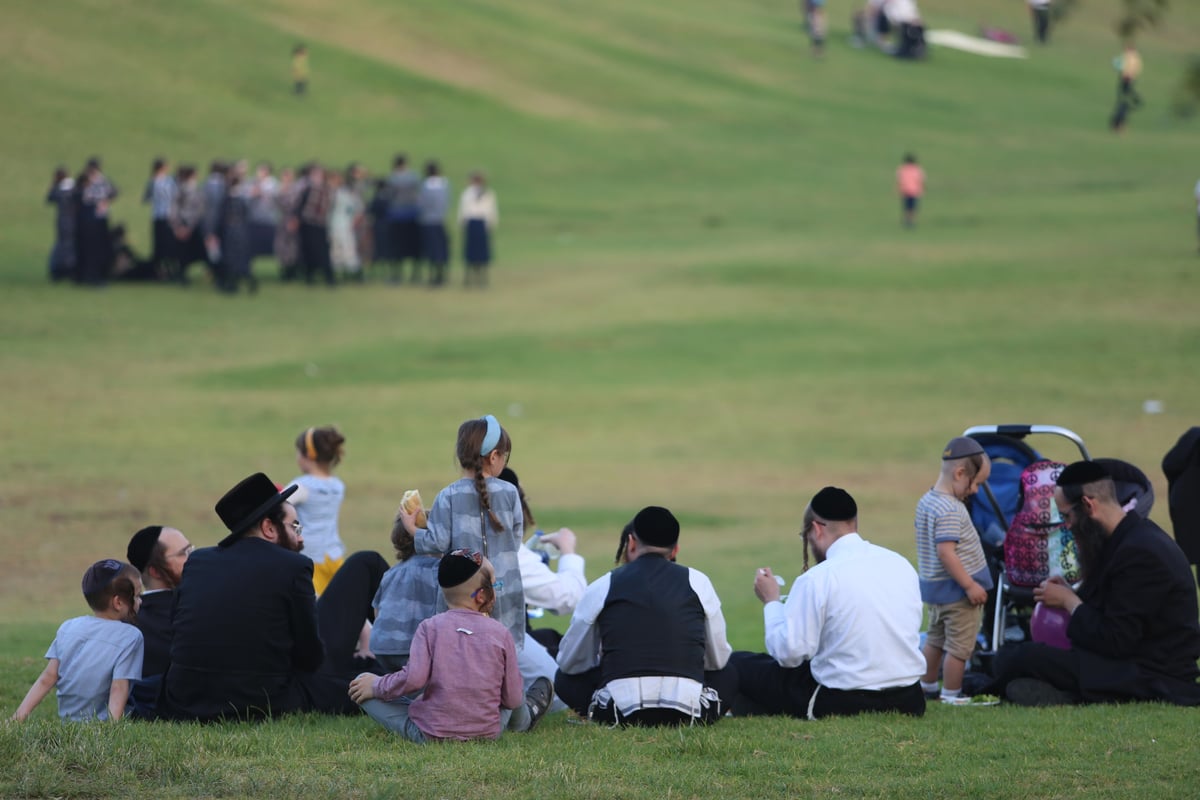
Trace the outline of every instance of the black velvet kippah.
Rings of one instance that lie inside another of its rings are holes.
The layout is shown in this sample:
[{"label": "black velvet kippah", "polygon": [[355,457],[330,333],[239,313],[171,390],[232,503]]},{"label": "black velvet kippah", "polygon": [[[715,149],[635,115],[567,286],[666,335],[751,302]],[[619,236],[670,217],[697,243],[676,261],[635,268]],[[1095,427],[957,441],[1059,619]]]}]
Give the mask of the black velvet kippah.
[{"label": "black velvet kippah", "polygon": [[1100,464],[1094,461],[1078,461],[1064,468],[1055,483],[1059,486],[1078,486],[1102,480],[1111,478],[1110,473]]},{"label": "black velvet kippah", "polygon": [[164,527],[157,525],[145,527],[134,534],[127,547],[127,560],[140,572],[144,572]]},{"label": "black velvet kippah", "polygon": [[82,580],[82,591],[85,596],[101,591],[108,587],[121,571],[124,566],[123,562],[113,559],[107,559],[94,563],[85,573]]},{"label": "black velvet kippah", "polygon": [[634,534],[641,543],[654,547],[671,548],[677,544],[680,532],[680,526],[678,521],[668,509],[657,506],[649,506],[638,512],[633,521]]},{"label": "black velvet kippah", "polygon": [[449,588],[461,585],[475,575],[481,567],[483,557],[477,552],[462,550],[456,550],[446,555],[439,561],[438,574],[438,583],[443,588]]},{"label": "black velvet kippah", "polygon": [[857,517],[857,506],[851,495],[841,488],[827,486],[818,492],[812,499],[810,505],[814,514],[822,519],[832,521],[847,521]]}]

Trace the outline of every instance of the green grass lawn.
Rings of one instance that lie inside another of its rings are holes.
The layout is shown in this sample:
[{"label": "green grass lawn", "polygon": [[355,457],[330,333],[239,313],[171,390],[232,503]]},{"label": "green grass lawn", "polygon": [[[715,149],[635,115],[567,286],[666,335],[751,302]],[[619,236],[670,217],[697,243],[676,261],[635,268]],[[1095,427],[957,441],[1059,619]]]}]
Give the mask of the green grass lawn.
[{"label": "green grass lawn", "polygon": [[[912,507],[934,478],[941,445],[973,423],[1057,423],[1079,432],[1093,453],[1138,463],[1157,484],[1156,521],[1168,526],[1160,457],[1197,418],[1200,284],[1195,232],[1196,124],[1169,116],[1169,97],[1200,40],[1200,10],[1177,1],[1161,28],[1142,37],[1144,107],[1120,138],[1105,127],[1115,88],[1115,0],[1089,2],[1026,61],[993,60],[940,49],[924,64],[897,63],[847,44],[849,7],[831,3],[828,56],[812,60],[794,3],[470,0],[137,3],[14,0],[0,29],[0,220],[0,447],[0,621],[0,705],[16,708],[60,620],[84,612],[78,578],[98,558],[122,555],[131,532],[152,521],[178,525],[200,546],[221,538],[212,503],[242,476],[260,469],[282,482],[296,474],[291,441],[305,426],[336,422],[348,436],[342,533],[351,548],[386,549],[393,510],[407,487],[430,499],[456,476],[453,435],[462,419],[495,412],[514,437],[513,459],[542,527],[572,526],[594,579],[607,569],[621,525],[646,503],[670,506],[684,522],[681,559],[709,573],[722,598],[734,647],[761,649],[761,610],[751,591],[753,568],[768,565],[790,580],[800,568],[798,521],[804,502],[824,484],[843,485],[859,499],[863,535],[912,556]],[[480,747],[417,749],[394,742],[364,720],[301,719],[248,728],[131,725],[103,731],[58,726],[49,699],[27,727],[0,726],[2,796],[449,796],[486,792],[499,797],[920,796],[1191,796],[1192,713],[1167,709],[933,709],[926,720],[726,721],[711,731],[609,733],[550,718],[535,734]],[[259,296],[219,297],[205,286],[85,289],[45,284],[52,211],[40,202],[53,167],[99,154],[123,193],[113,212],[147,250],[147,210],[136,201],[153,155],[205,165],[212,157],[365,163],[378,174],[398,151],[440,159],[458,190],[471,168],[488,170],[503,215],[490,291],[468,293],[453,285],[439,292],[374,282],[327,291],[277,283],[267,262]],[[928,26],[973,32],[990,23],[1029,37],[1025,5],[1014,0],[923,0]],[[910,149],[927,169],[929,190],[916,231],[901,230],[892,172]],[[309,43],[313,75],[308,98],[290,95],[287,54],[298,39]],[[1047,455],[1070,459],[1070,448],[1047,441]]]}]

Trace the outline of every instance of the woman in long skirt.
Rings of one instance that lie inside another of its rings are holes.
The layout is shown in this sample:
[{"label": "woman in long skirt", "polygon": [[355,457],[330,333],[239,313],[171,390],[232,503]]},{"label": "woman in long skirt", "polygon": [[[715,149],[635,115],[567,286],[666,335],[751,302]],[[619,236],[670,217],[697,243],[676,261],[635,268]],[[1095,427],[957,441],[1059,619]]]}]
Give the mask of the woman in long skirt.
[{"label": "woman in long skirt", "polygon": [[480,172],[473,172],[470,176],[470,183],[461,195],[458,211],[458,219],[463,231],[465,271],[464,286],[477,285],[482,287],[487,285],[487,269],[492,259],[491,237],[498,226],[498,208],[495,194],[487,185],[484,175]]}]

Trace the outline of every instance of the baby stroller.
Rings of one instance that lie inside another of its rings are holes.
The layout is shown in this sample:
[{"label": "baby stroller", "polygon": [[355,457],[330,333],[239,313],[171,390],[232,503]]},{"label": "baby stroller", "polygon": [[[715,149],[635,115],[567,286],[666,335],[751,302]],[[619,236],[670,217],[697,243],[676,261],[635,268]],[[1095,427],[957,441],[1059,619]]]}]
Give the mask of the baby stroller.
[{"label": "baby stroller", "polygon": [[992,474],[968,505],[983,544],[995,587],[984,609],[985,625],[978,659],[983,670],[990,671],[991,660],[1006,641],[1021,641],[1029,637],[1028,619],[1035,603],[1032,590],[1046,578],[1059,574],[1074,584],[1080,577],[1073,536],[1060,518],[1053,500],[1056,479],[1066,464],[1045,458],[1024,440],[1033,435],[1057,436],[1072,442],[1082,459],[1103,463],[1115,480],[1119,500],[1129,510],[1147,517],[1153,504],[1153,487],[1144,473],[1132,464],[1112,458],[1092,459],[1081,437],[1066,428],[1044,425],[993,425],[969,427],[963,434],[979,441],[992,461]]}]

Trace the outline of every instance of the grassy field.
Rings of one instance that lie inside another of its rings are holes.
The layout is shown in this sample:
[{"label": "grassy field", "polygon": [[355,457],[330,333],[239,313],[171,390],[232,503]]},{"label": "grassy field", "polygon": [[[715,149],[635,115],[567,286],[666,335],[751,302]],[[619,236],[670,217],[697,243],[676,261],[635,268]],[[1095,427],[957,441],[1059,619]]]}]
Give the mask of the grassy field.
[{"label": "grassy field", "polygon": [[[760,610],[750,588],[753,567],[769,565],[790,579],[799,570],[798,519],[805,500],[825,483],[844,486],[859,499],[863,535],[912,556],[911,509],[934,478],[940,446],[970,424],[1045,422],[1075,429],[1094,453],[1138,463],[1157,484],[1156,521],[1168,525],[1160,457],[1197,418],[1200,284],[1195,239],[1196,123],[1171,118],[1167,103],[1187,57],[1200,48],[1200,10],[1176,2],[1162,28],[1142,38],[1144,107],[1121,138],[1106,129],[1115,83],[1114,1],[1090,2],[1027,61],[999,61],[938,49],[927,63],[905,65],[848,45],[848,8],[832,3],[829,55],[812,60],[792,2],[420,0],[153,3],[14,0],[0,29],[0,101],[10,112],[0,131],[0,398],[0,546],[6,578],[0,585],[0,705],[12,709],[36,674],[57,621],[84,611],[77,581],[89,562],[122,552],[131,532],[152,521],[178,525],[200,546],[221,538],[212,503],[241,477],[260,468],[281,482],[296,474],[290,441],[306,426],[334,422],[348,435],[342,532],[350,547],[385,550],[391,514],[406,487],[431,497],[455,476],[453,436],[462,419],[495,412],[514,436],[513,460],[542,526],[575,528],[593,579],[607,568],[620,526],[646,503],[669,505],[684,522],[682,559],[713,577],[737,648],[761,648]],[[0,794],[7,796],[361,796],[489,794],[615,797],[805,795],[949,797],[989,789],[1013,796],[1189,796],[1191,715],[1166,709],[1087,709],[1064,714],[935,708],[925,722],[847,721],[818,726],[738,721],[709,732],[607,734],[551,720],[528,739],[430,753],[394,744],[364,721],[300,720],[243,730],[158,727],[87,733],[57,726],[48,700],[32,727],[0,729]],[[147,211],[136,202],[152,156],[205,164],[213,157],[363,163],[381,173],[396,151],[440,159],[458,189],[470,168],[486,168],[500,198],[502,224],[489,292],[435,291],[373,283],[327,291],[275,283],[270,263],[259,296],[220,297],[206,287],[112,287],[98,292],[45,284],[52,218],[40,201],[53,167],[99,154],[123,193],[113,211],[146,250]],[[928,26],[974,32],[984,23],[1028,34],[1022,2],[924,0]],[[891,181],[901,155],[917,152],[930,184],[917,230],[901,230]],[[298,39],[309,43],[314,71],[308,98],[290,95],[287,54]],[[1050,441],[1048,455],[1074,456]]]}]

